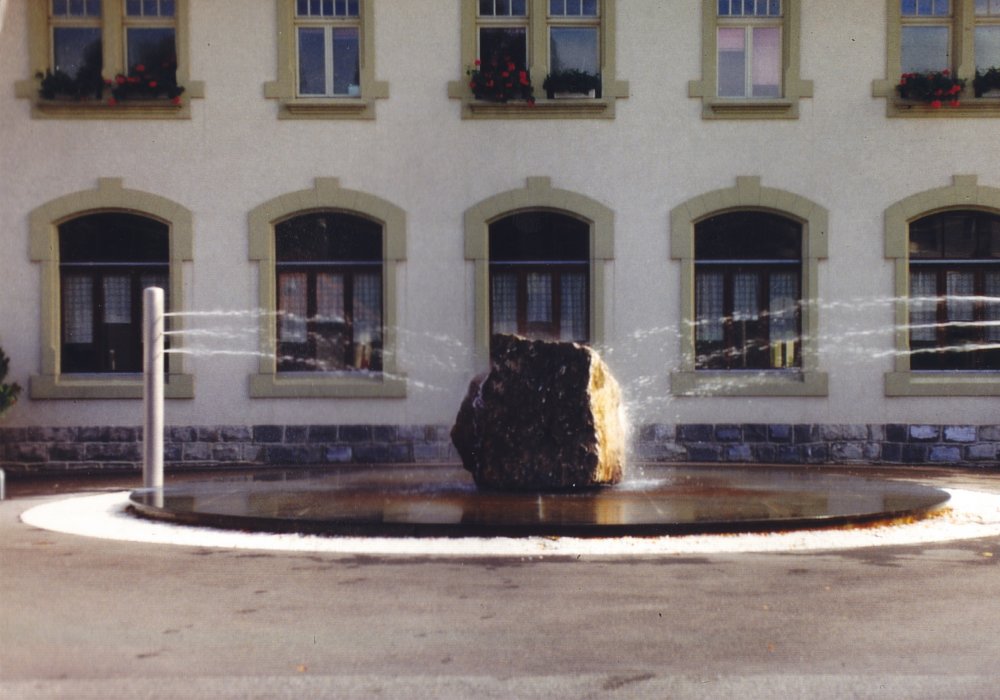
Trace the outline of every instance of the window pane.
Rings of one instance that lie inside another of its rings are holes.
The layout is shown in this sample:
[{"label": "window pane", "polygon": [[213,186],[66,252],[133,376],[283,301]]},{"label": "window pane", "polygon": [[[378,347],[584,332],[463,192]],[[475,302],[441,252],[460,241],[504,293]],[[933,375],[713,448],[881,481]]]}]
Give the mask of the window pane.
[{"label": "window pane", "polygon": [[142,7],[141,0],[126,0],[126,14],[129,16],[141,16],[142,11]]},{"label": "window pane", "polygon": [[992,67],[1000,67],[1000,25],[975,27],[975,57],[976,69],[983,72]]},{"label": "window pane", "polygon": [[175,33],[173,28],[129,28],[127,33],[128,50],[127,48],[129,70],[133,71],[138,64],[155,70],[161,67],[167,68],[172,71],[176,65]]},{"label": "window pane", "polygon": [[797,273],[771,273],[770,278],[770,295],[769,308],[770,338],[772,342],[794,340],[798,334],[796,311],[799,297],[798,282],[798,277]]},{"label": "window pane", "polygon": [[948,321],[969,322],[974,320],[975,301],[974,296],[974,274],[970,272],[953,271],[949,270],[946,275],[946,312]]},{"label": "window pane", "polygon": [[278,223],[275,227],[275,250],[277,260],[281,262],[312,262],[325,261],[382,262],[382,228],[378,223],[355,215],[333,212],[301,215]]},{"label": "window pane", "polygon": [[88,276],[76,275],[64,275],[62,279],[62,303],[63,343],[76,344],[88,344],[93,342],[93,286],[92,279]]},{"label": "window pane", "polygon": [[360,81],[359,72],[359,40],[357,28],[332,29],[333,51],[333,72],[334,82],[333,91],[335,95],[357,94]]},{"label": "window pane", "polygon": [[723,97],[746,97],[746,60],[745,43],[746,33],[744,28],[718,28],[718,96]]},{"label": "window pane", "polygon": [[902,28],[901,47],[901,65],[903,73],[934,71],[944,70],[950,66],[949,31],[946,26],[908,26]]},{"label": "window pane", "polygon": [[758,320],[759,316],[758,285],[759,279],[758,273],[736,273],[733,277],[734,294],[733,311],[733,321],[753,321]]},{"label": "window pane", "polygon": [[104,305],[103,322],[107,324],[128,324],[132,321],[131,306],[131,285],[129,275],[109,275],[104,277],[103,284],[103,301]]},{"label": "window pane", "polygon": [[511,215],[494,222],[489,227],[490,261],[565,261],[584,262],[589,260],[589,225],[576,218],[556,213],[533,211]]},{"label": "window pane", "polygon": [[754,97],[781,97],[781,33],[778,27],[759,27],[753,29],[753,56],[752,93]]},{"label": "window pane", "polygon": [[987,325],[986,330],[986,339],[990,342],[995,343],[1000,342],[1000,271],[986,273],[984,283],[984,295],[986,299],[984,314],[984,319]]},{"label": "window pane", "polygon": [[723,341],[723,323],[724,309],[723,305],[724,277],[722,273],[711,273],[701,272],[696,275],[695,301],[696,307],[696,337],[697,341],[718,342]]},{"label": "window pane", "polygon": [[324,28],[298,28],[298,41],[299,93],[305,95],[324,95],[326,91],[326,74]]},{"label": "window pane", "polygon": [[932,342],[936,341],[937,302],[936,275],[932,272],[911,271],[910,280],[910,333],[911,341]]},{"label": "window pane", "polygon": [[560,340],[583,342],[587,340],[586,297],[586,276],[582,273],[564,273],[561,277],[561,299]]},{"label": "window pane", "polygon": [[525,28],[480,28],[480,59],[484,65],[491,66],[501,65],[501,61],[510,61],[514,63],[516,70],[524,70],[527,65],[527,53],[526,32]]},{"label": "window pane", "polygon": [[760,212],[742,211],[713,216],[697,223],[695,238],[695,255],[698,260],[754,260],[758,261],[777,260],[801,260],[801,225],[795,221],[784,217]]},{"label": "window pane", "polygon": [[355,349],[354,367],[360,369],[381,369],[381,361],[378,354],[382,341],[382,326],[381,275],[372,273],[356,274],[354,280],[353,329]]},{"label": "window pane", "polygon": [[517,325],[517,274],[493,273],[491,277],[491,292],[492,296],[491,315],[491,333],[505,333],[516,334],[518,330]]},{"label": "window pane", "polygon": [[280,273],[278,279],[279,339],[284,342],[299,343],[305,343],[307,339],[307,273]]},{"label": "window pane", "polygon": [[99,79],[102,67],[102,45],[100,28],[55,27],[53,31],[53,46],[55,63],[53,67],[54,72],[61,72],[75,79],[86,79],[89,75]]},{"label": "window pane", "polygon": [[548,273],[540,273],[534,272],[527,275],[527,311],[526,320],[527,324],[538,323],[552,323],[552,275]]},{"label": "window pane", "polygon": [[344,278],[342,274],[318,273],[316,283],[316,317],[318,321],[344,323],[346,320],[345,315]]},{"label": "window pane", "polygon": [[598,33],[597,28],[584,28],[552,27],[550,35],[550,71],[554,73],[569,70],[577,70],[592,74],[596,74],[600,72]]}]

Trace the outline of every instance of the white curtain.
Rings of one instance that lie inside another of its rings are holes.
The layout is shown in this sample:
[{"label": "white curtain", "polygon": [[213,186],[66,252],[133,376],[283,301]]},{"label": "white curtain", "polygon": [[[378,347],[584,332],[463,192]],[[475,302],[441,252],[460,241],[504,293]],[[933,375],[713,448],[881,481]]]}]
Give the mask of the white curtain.
[{"label": "white curtain", "polygon": [[582,342],[587,340],[586,325],[586,276],[582,273],[566,273],[561,276],[561,282],[560,299],[562,316],[560,320],[560,339],[565,340]]},{"label": "white curtain", "polygon": [[796,308],[799,295],[796,275],[792,273],[775,273],[770,276],[769,335],[771,342],[795,340],[798,334],[796,319]]},{"label": "white curtain", "polygon": [[492,296],[492,321],[491,325],[493,333],[517,333],[517,276],[512,274],[493,274],[491,278]]},{"label": "white curtain", "polygon": [[89,276],[75,275],[64,275],[62,282],[63,308],[63,342],[75,344],[80,343],[88,344],[93,342],[93,285],[92,280]]},{"label": "white curtain", "polygon": [[696,290],[695,294],[696,314],[696,337],[698,341],[713,342],[723,341],[723,284],[724,278],[721,273],[699,273],[696,277]]},{"label": "white curtain", "polygon": [[279,329],[279,339],[285,342],[302,343],[306,342],[307,336],[307,273],[280,273],[278,283],[279,292],[278,307],[280,324]]},{"label": "white curtain", "polygon": [[910,282],[910,340],[932,342],[936,340],[937,306],[936,274],[931,272],[911,271]]}]

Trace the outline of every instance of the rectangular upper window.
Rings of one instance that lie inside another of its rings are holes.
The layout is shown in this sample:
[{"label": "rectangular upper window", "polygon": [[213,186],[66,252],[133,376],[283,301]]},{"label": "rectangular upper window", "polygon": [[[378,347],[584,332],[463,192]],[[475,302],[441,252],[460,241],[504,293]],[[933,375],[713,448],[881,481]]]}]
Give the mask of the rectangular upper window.
[{"label": "rectangular upper window", "polygon": [[373,119],[375,99],[388,97],[388,85],[375,79],[374,0],[277,0],[278,21],[277,26],[278,70],[276,79],[265,84],[265,96],[280,100],[280,118],[337,119]]},{"label": "rectangular upper window", "polygon": [[888,0],[887,77],[873,82],[873,95],[888,98],[889,116],[998,116],[1000,110],[1000,0]]},{"label": "rectangular upper window", "polygon": [[507,117],[526,118],[611,116],[614,100],[628,95],[626,86],[614,79],[614,45],[613,22],[615,0],[462,0],[462,56],[467,80],[449,84],[449,96],[463,99],[463,117]]},{"label": "rectangular upper window", "polygon": [[793,118],[797,116],[798,99],[812,95],[812,82],[799,79],[800,0],[703,0],[702,57],[702,80],[689,82],[689,95],[703,99],[703,116],[707,118]]},{"label": "rectangular upper window", "polygon": [[203,84],[188,80],[186,53],[188,0],[39,0],[29,5],[29,53],[36,80],[17,83],[17,96],[35,99],[34,116],[104,118],[190,116],[187,98],[203,96]]},{"label": "rectangular upper window", "polygon": [[359,97],[361,93],[360,82],[360,28],[359,0],[348,1],[344,0],[297,0],[296,27],[298,70],[298,95],[303,96],[326,96]]}]

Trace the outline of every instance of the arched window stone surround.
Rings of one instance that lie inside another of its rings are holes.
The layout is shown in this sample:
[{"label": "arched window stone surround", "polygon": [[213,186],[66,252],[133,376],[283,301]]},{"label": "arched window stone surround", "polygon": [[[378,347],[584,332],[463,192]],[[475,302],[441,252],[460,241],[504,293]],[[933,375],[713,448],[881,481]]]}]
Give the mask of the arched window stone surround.
[{"label": "arched window stone surround", "polygon": [[600,203],[576,192],[553,188],[549,177],[529,177],[525,188],[502,193],[487,199],[468,209],[464,214],[465,246],[465,258],[474,263],[475,285],[475,297],[474,338],[477,366],[488,366],[489,349],[489,225],[501,217],[528,210],[544,210],[558,212],[586,221],[590,228],[590,313],[591,345],[600,346],[606,338],[605,299],[605,272],[603,263],[614,260],[614,212]]},{"label": "arched window stone surround", "polygon": [[[143,388],[142,376],[78,375],[63,375],[60,366],[60,319],[59,224],[85,214],[120,211],[146,216],[163,222],[169,226],[169,269],[171,293],[170,308],[176,310],[184,309],[184,263],[193,260],[193,229],[191,212],[177,203],[153,194],[123,188],[122,178],[100,178],[96,189],[74,193],[51,201],[33,210],[29,215],[30,259],[41,264],[41,373],[30,378],[30,395],[32,399],[141,399]],[[165,386],[165,397],[170,398],[194,398],[193,376],[184,373],[184,354],[172,353],[170,360],[170,369]],[[182,330],[184,317],[172,317],[170,325],[173,331]],[[171,342],[173,350],[183,348],[183,335],[175,335]]]},{"label": "arched window stone surround", "polygon": [[[406,258],[405,223],[404,211],[385,200],[366,193],[342,188],[338,178],[316,178],[313,188],[283,195],[262,204],[249,213],[249,258],[258,264],[260,323],[260,359],[257,373],[251,376],[250,393],[252,398],[401,398],[406,396],[406,378],[397,369],[397,268]],[[277,330],[275,313],[269,313],[277,308],[274,225],[291,216],[330,210],[359,215],[376,221],[383,226],[383,318],[384,330],[383,369],[380,376],[354,376],[331,373],[277,373],[275,357]]]},{"label": "arched window stone surround", "polygon": [[[671,373],[671,391],[677,395],[740,396],[826,396],[828,392],[828,374],[819,371],[818,319],[818,262],[827,257],[828,211],[818,204],[788,191],[760,186],[759,176],[740,176],[733,187],[714,191],[692,198],[670,211],[670,237],[671,257],[681,263],[680,315],[681,368]],[[694,280],[695,224],[709,216],[739,210],[766,211],[799,221],[803,228],[802,267],[802,370],[770,370],[738,372],[744,381],[731,382],[734,370],[695,370],[695,305]]]},{"label": "arched window stone surround", "polygon": [[895,334],[895,350],[894,371],[885,375],[885,395],[890,396],[1000,396],[1000,372],[925,371],[915,372],[910,371],[909,344],[909,226],[912,221],[950,209],[977,210],[1000,214],[1000,188],[980,186],[976,175],[954,175],[952,185],[920,192],[891,205],[885,212],[885,257],[894,262]]}]

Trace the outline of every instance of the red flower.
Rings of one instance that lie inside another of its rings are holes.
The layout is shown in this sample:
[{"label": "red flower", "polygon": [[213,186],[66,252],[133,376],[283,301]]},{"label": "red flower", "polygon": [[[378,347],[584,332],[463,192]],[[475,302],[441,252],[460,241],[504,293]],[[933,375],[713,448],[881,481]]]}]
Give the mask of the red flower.
[{"label": "red flower", "polygon": [[135,71],[138,72],[145,72],[145,68],[144,64],[137,64],[135,67]]},{"label": "red flower", "polygon": [[108,98],[108,103],[110,106],[114,106],[118,104],[117,99],[113,97]]},{"label": "red flower", "polygon": [[503,71],[505,72],[501,72],[501,77],[506,78],[510,76],[509,72]]},{"label": "red flower", "polygon": [[939,100],[934,100],[930,103],[930,107],[934,109],[938,109],[942,107],[942,102]]},{"label": "red flower", "polygon": [[945,69],[941,71],[941,74],[946,76],[951,74],[949,69]]},{"label": "red flower", "polygon": [[119,74],[116,78],[115,80],[118,85],[122,85],[126,83],[126,79],[125,76]]},{"label": "red flower", "polygon": [[180,105],[181,103],[181,98],[180,96],[176,96],[170,101],[175,105]]},{"label": "red flower", "polygon": [[157,86],[157,81],[153,80],[148,83],[148,87],[154,90]]},{"label": "red flower", "polygon": [[481,64],[481,63],[480,59],[476,59],[474,63],[475,66],[480,66]]},{"label": "red flower", "polygon": [[949,102],[950,107],[958,107],[960,103],[958,99],[954,99]]},{"label": "red flower", "polygon": [[522,86],[525,86],[529,85],[529,82],[526,71],[520,71],[519,76],[519,81]]}]

